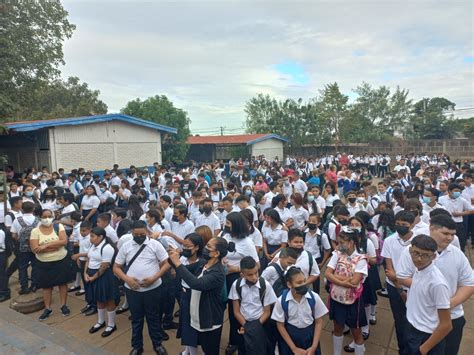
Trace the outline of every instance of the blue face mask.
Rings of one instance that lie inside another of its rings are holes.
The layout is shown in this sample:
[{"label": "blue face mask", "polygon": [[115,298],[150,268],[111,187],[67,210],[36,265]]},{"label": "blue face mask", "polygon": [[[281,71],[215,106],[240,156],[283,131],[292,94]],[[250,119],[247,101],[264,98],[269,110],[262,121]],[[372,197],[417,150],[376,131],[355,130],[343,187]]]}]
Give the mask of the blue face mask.
[{"label": "blue face mask", "polygon": [[461,192],[457,191],[455,192],[453,192],[452,195],[454,199],[456,199],[460,197],[461,196]]},{"label": "blue face mask", "polygon": [[428,204],[432,202],[431,197],[427,197],[423,196],[423,202],[426,204]]}]

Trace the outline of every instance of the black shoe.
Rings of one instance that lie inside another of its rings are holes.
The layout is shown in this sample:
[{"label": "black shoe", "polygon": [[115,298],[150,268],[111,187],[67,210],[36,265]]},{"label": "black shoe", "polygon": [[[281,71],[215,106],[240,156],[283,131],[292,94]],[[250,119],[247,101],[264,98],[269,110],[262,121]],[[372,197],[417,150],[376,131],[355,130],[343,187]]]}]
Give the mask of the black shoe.
[{"label": "black shoe", "polygon": [[130,309],[127,307],[128,308],[124,308],[120,306],[118,308],[117,306],[116,313],[117,314],[121,314],[126,312]]},{"label": "black shoe", "polygon": [[355,351],[356,350],[348,345],[347,345],[345,346],[344,347],[344,351],[350,353],[354,353]]},{"label": "black shoe", "polygon": [[69,294],[71,292],[77,291],[81,289],[80,286],[73,286],[69,288],[68,289]]},{"label": "black shoe", "polygon": [[80,312],[80,313],[84,313],[88,311],[91,307],[90,305],[87,305],[81,309]]},{"label": "black shoe", "polygon": [[179,328],[179,324],[175,322],[170,322],[168,323],[163,323],[162,327],[163,327],[164,330],[175,330]]},{"label": "black shoe", "polygon": [[348,335],[350,333],[350,329],[344,332],[343,331],[343,335]]},{"label": "black shoe", "polygon": [[54,312],[50,309],[45,309],[39,318],[39,321],[43,321],[50,317],[50,315]]},{"label": "black shoe", "polygon": [[23,288],[17,293],[20,295],[25,295],[30,293],[31,291],[31,290],[27,288]]},{"label": "black shoe", "polygon": [[236,345],[232,345],[230,344],[226,347],[225,351],[225,355],[232,355],[236,352],[237,352],[238,349]]},{"label": "black shoe", "polygon": [[113,327],[107,327],[105,331],[101,334],[102,337],[106,337],[110,336],[113,332],[117,330],[117,328],[115,324]]},{"label": "black shoe", "polygon": [[168,355],[167,350],[161,345],[158,346],[154,349],[156,353],[156,354],[163,355]]},{"label": "black shoe", "polygon": [[363,338],[365,340],[367,340],[369,337],[370,333],[366,333],[362,332]]},{"label": "black shoe", "polygon": [[30,289],[31,292],[35,293],[36,292],[38,288],[35,286],[31,286]]},{"label": "black shoe", "polygon": [[96,333],[96,332],[105,327],[105,322],[101,323],[97,323],[89,329],[89,333],[92,334]]},{"label": "black shoe", "polygon": [[85,316],[89,316],[93,315],[97,313],[97,309],[92,307],[90,307],[89,310],[85,311],[84,314]]},{"label": "black shoe", "polygon": [[85,294],[85,290],[81,290],[83,289],[80,290],[75,293],[75,296],[81,296]]},{"label": "black shoe", "polygon": [[143,352],[144,351],[143,348],[138,349],[134,348],[130,351],[129,355],[141,355]]},{"label": "black shoe", "polygon": [[388,293],[387,289],[383,289],[378,291],[377,290],[377,294],[378,296],[388,298],[389,296],[388,297]]},{"label": "black shoe", "polygon": [[170,338],[168,334],[164,331],[161,331],[161,334],[163,341],[168,341]]},{"label": "black shoe", "polygon": [[9,295],[2,295],[4,296],[0,296],[0,302],[4,302],[10,299],[12,297]]},{"label": "black shoe", "polygon": [[71,312],[67,305],[63,305],[60,310],[61,310],[62,315],[65,316],[69,316]]}]

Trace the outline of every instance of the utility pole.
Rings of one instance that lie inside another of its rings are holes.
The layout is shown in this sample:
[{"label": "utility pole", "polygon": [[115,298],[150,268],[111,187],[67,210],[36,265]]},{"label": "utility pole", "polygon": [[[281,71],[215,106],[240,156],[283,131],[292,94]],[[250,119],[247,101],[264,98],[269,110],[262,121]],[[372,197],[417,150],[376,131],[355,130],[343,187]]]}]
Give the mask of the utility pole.
[{"label": "utility pole", "polygon": [[220,128],[221,136],[223,136],[224,128],[222,125]]}]

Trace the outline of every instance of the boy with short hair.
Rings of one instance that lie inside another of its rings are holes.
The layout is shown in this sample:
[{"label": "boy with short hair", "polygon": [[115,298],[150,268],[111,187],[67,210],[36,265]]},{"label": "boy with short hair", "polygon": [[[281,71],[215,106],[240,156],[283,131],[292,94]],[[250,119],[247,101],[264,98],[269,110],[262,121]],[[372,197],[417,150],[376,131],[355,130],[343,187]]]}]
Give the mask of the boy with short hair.
[{"label": "boy with short hair", "polygon": [[408,325],[406,332],[406,342],[409,354],[415,354],[444,355],[444,339],[452,329],[452,325],[450,315],[450,299],[449,288],[446,279],[437,267],[432,262],[436,258],[437,244],[435,240],[428,236],[423,234],[415,237],[412,241],[410,249],[411,258],[417,269],[413,277],[406,304]]},{"label": "boy with short hair", "polygon": [[295,264],[299,256],[297,251],[292,248],[286,248],[282,249],[277,260],[269,264],[267,268],[262,272],[261,277],[263,278],[271,284],[275,293],[278,298],[284,289],[286,289],[286,282],[284,276],[285,271],[291,266]]},{"label": "boy with short hair", "polygon": [[263,278],[259,276],[259,268],[255,260],[249,256],[245,256],[240,262],[241,277],[234,282],[229,293],[229,299],[233,301],[233,308],[235,317],[241,326],[237,333],[243,336],[238,345],[239,355],[244,354],[265,354],[267,351],[267,342],[262,340],[267,338],[263,325],[267,322],[271,315],[271,307],[277,300],[276,296],[270,283]]}]

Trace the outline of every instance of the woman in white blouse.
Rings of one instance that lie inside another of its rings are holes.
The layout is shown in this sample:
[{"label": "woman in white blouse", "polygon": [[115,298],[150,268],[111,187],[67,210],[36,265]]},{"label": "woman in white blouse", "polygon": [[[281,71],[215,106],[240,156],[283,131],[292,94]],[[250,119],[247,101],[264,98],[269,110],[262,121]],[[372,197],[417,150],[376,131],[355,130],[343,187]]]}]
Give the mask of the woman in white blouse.
[{"label": "woman in white blouse", "polygon": [[81,204],[80,211],[85,221],[90,220],[95,226],[97,218],[97,210],[100,204],[100,200],[97,196],[95,188],[93,185],[90,185],[85,188],[85,194],[82,199]]}]

